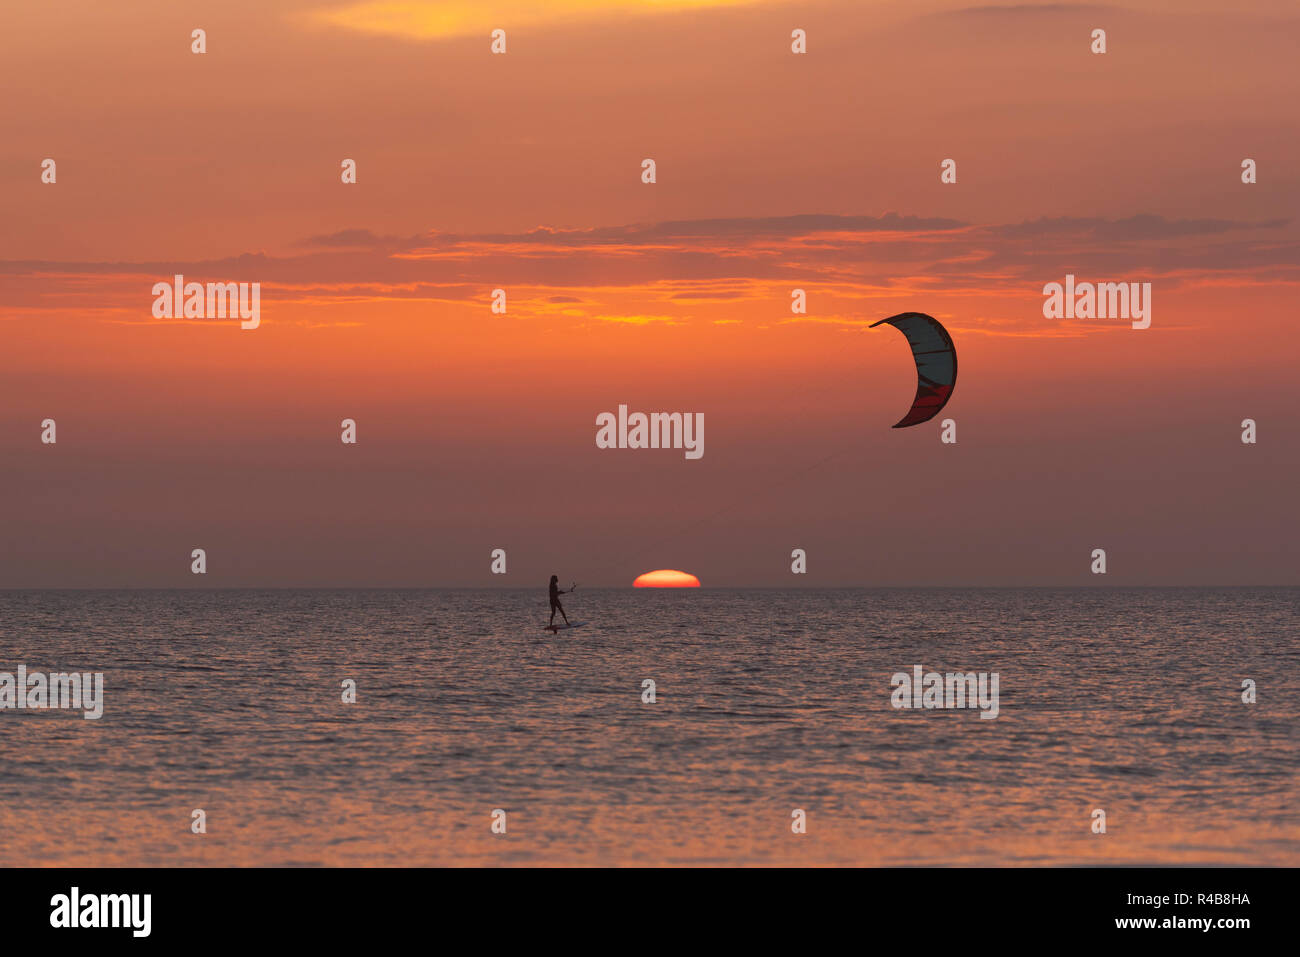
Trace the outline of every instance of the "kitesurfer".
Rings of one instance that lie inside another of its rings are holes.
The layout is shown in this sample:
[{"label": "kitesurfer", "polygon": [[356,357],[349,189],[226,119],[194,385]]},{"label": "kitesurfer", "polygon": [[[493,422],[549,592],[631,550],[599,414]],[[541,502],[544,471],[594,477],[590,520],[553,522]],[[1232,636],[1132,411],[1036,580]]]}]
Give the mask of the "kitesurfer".
[{"label": "kitesurfer", "polygon": [[558,609],[563,618],[566,626],[569,624],[566,614],[558,598],[559,595],[571,592],[574,589],[564,590],[558,590],[558,576],[552,575],[550,579],[549,587],[550,615],[550,623],[547,627],[554,627],[554,615]]}]

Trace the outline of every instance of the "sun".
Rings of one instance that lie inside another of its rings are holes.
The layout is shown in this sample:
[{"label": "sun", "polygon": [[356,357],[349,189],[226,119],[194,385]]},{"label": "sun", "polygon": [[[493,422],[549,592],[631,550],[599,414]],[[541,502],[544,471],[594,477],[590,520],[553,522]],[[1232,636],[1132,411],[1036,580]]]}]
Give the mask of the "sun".
[{"label": "sun", "polygon": [[694,575],[677,570],[662,569],[644,573],[635,579],[633,586],[639,588],[645,587],[652,588],[696,588],[700,587],[699,579]]}]

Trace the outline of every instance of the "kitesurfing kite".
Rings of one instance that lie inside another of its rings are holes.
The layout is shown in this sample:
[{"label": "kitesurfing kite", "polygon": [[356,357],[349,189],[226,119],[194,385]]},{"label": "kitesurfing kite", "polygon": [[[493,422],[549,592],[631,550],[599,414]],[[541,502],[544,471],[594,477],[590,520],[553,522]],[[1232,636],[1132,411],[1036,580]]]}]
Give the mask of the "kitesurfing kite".
[{"label": "kitesurfing kite", "polygon": [[918,380],[917,391],[910,410],[893,428],[904,428],[925,422],[937,415],[951,397],[957,374],[957,359],[952,339],[946,329],[931,316],[916,312],[907,312],[890,317],[873,324],[870,328],[887,323],[894,326],[905,335],[912,350],[917,369]]}]

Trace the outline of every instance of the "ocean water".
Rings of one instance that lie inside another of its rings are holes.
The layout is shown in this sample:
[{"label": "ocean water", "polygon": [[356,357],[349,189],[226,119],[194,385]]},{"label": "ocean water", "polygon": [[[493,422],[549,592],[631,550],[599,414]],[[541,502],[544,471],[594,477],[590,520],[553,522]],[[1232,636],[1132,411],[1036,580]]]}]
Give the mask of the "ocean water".
[{"label": "ocean water", "polygon": [[[104,715],[93,721],[71,711],[0,710],[0,865],[801,865],[1244,864],[1299,865],[1300,589],[581,590],[564,598],[571,618],[591,624],[550,636],[544,587],[532,590],[0,591],[0,671],[103,671]],[[904,710],[891,707],[892,674],[924,670],[999,673],[999,717],[980,720],[978,710]],[[1258,702],[1242,703],[1242,680],[1256,682]],[[791,833],[794,810],[805,811],[807,833]],[[356,681],[357,703],[342,702],[344,680]],[[195,809],[204,811],[207,833],[191,833]],[[494,810],[505,811],[506,833],[491,832]],[[1106,812],[1106,833],[1093,833],[1094,810]],[[642,702],[644,680],[655,681],[655,703]]]}]

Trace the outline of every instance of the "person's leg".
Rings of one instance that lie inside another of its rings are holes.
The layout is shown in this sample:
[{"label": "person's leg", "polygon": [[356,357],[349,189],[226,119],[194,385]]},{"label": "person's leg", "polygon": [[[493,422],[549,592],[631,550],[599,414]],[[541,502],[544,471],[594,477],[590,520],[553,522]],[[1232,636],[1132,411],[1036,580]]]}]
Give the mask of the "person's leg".
[{"label": "person's leg", "polygon": [[565,613],[561,603],[556,602],[559,606],[560,611],[566,625],[570,624],[569,623],[567,618],[567,614]]},{"label": "person's leg", "polygon": [[548,627],[553,626],[554,622],[554,617],[556,610],[556,605],[552,604],[551,608],[550,617],[550,621]]}]

